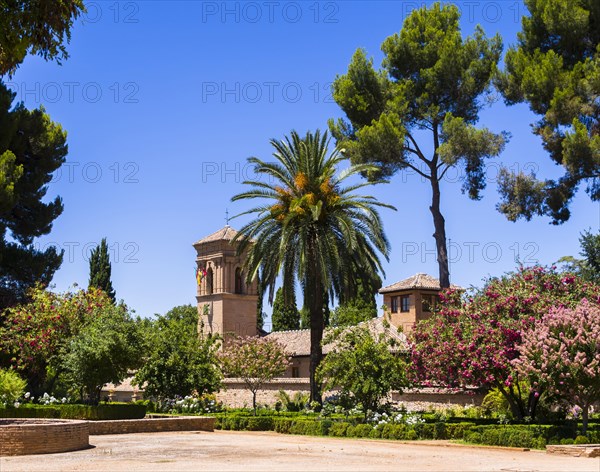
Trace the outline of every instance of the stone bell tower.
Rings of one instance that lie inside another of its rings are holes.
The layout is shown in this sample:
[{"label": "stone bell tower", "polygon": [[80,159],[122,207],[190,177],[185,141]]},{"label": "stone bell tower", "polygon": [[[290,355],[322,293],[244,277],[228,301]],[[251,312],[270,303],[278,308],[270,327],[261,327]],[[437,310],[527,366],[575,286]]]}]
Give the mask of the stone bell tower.
[{"label": "stone bell tower", "polygon": [[236,255],[236,245],[231,242],[237,232],[228,225],[220,230],[192,244],[197,252],[196,263],[201,275],[200,282],[197,287],[197,303],[199,315],[199,329],[204,334],[219,334],[225,338],[232,335],[245,336],[253,336],[258,334],[257,327],[257,281],[246,284],[245,275],[242,269],[244,258]]}]

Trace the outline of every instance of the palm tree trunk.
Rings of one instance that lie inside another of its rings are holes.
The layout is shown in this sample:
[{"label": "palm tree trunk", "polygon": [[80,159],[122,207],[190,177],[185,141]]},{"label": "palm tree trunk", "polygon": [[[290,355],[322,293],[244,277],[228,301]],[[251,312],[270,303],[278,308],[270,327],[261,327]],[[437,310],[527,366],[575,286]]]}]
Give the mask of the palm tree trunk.
[{"label": "palm tree trunk", "polygon": [[441,288],[448,288],[450,285],[448,258],[445,227],[445,220],[440,210],[440,191],[439,180],[437,174],[437,170],[432,169],[431,175],[432,201],[430,208],[433,217],[434,227],[434,232],[433,237],[435,238],[439,273],[439,279]]},{"label": "palm tree trunk", "polygon": [[308,256],[310,270],[306,277],[307,279],[304,289],[304,295],[305,305],[309,307],[310,321],[310,335],[311,339],[310,354],[310,401],[322,402],[321,393],[321,386],[317,380],[316,373],[318,367],[322,359],[322,349],[321,342],[323,337],[324,323],[323,314],[324,288],[321,279],[321,274],[318,262],[317,255],[314,251],[315,243],[309,243],[309,252]]}]

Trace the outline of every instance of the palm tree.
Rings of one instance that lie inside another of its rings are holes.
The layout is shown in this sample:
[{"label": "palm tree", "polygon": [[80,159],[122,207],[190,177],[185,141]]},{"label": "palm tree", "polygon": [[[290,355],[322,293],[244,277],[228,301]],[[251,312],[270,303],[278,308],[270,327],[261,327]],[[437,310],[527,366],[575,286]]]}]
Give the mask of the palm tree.
[{"label": "palm tree", "polygon": [[[352,297],[349,291],[356,286],[356,277],[370,279],[373,273],[383,272],[378,252],[388,259],[389,247],[376,206],[394,208],[378,202],[373,196],[357,195],[355,191],[372,183],[363,182],[342,186],[345,180],[354,175],[376,171],[372,165],[354,165],[336,174],[337,166],[347,159],[337,147],[330,153],[327,133],[307,133],[303,139],[293,130],[290,136],[281,141],[271,140],[276,162],[265,162],[255,157],[248,158],[257,175],[267,176],[266,182],[256,180],[243,182],[254,188],[233,197],[233,201],[245,199],[267,199],[264,203],[241,214],[256,214],[256,218],[243,227],[235,238],[240,253],[246,253],[245,270],[249,281],[255,279],[260,268],[263,286],[269,289],[269,298],[272,303],[276,280],[281,275],[286,303],[292,298],[296,279],[303,289],[304,305],[309,309],[311,334],[310,377],[311,401],[321,401],[320,387],[315,378],[315,372],[322,358],[322,341],[324,325],[324,302],[327,294],[342,300]],[[360,266],[363,276],[353,269]]]}]

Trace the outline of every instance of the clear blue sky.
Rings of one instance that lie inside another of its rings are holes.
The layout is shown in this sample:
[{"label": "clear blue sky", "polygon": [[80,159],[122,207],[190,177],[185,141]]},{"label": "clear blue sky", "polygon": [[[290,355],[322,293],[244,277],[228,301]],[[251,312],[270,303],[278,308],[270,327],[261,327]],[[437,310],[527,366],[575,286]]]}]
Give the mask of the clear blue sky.
[{"label": "clear blue sky", "polygon": [[[232,215],[247,209],[247,203],[230,203],[230,197],[243,189],[241,181],[253,175],[245,160],[250,156],[270,157],[269,138],[280,138],[293,129],[303,132],[326,127],[327,118],[342,116],[327,91],[336,74],[344,73],[355,49],[363,46],[379,65],[382,57],[379,46],[386,37],[400,30],[405,15],[423,2],[378,2],[368,1],[308,2],[88,1],[88,15],[75,26],[69,51],[71,56],[62,66],[29,57],[10,82],[29,108],[42,105],[68,132],[69,153],[66,165],[50,185],[49,196],[62,195],[65,207],[51,234],[37,241],[42,246],[53,242],[65,250],[65,260],[54,278],[57,290],[66,290],[72,283],[87,286],[89,249],[103,237],[107,237],[113,261],[113,282],[117,295],[144,317],[163,312],[178,304],[195,303],[194,241],[223,227],[226,207]],[[600,211],[581,190],[573,203],[571,221],[561,226],[551,226],[546,218],[512,224],[494,209],[498,201],[495,177],[500,162],[514,169],[536,170],[543,178],[559,176],[560,169],[553,165],[529,129],[534,118],[525,106],[505,107],[500,101],[481,114],[481,123],[495,131],[508,130],[513,136],[501,158],[491,162],[489,184],[482,201],[472,202],[460,192],[461,183],[450,175],[443,184],[442,206],[451,243],[451,281],[464,286],[481,284],[482,278],[514,269],[517,252],[524,262],[550,264],[562,256],[579,253],[578,233],[588,228],[598,230]],[[387,185],[373,188],[370,193],[398,208],[398,212],[384,211],[383,218],[392,247],[391,260],[386,265],[386,285],[420,271],[437,276],[431,215],[429,211],[430,188],[415,175],[399,174]],[[520,1],[457,2],[463,9],[463,33],[468,36],[479,22],[489,36],[501,32],[506,46],[515,42],[524,8]],[[243,219],[231,223],[238,228]]]}]

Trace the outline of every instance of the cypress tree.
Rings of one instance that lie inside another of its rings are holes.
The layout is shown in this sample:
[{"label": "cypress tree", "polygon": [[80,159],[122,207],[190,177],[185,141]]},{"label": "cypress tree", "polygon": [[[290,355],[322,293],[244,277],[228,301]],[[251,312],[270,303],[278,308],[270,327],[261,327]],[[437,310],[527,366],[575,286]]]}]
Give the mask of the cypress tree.
[{"label": "cypress tree", "polygon": [[272,331],[294,330],[299,329],[300,323],[300,316],[296,304],[295,295],[292,296],[292,300],[288,303],[285,302],[282,288],[280,287],[276,293],[275,300],[273,305],[272,320]]},{"label": "cypress tree", "polygon": [[102,290],[115,302],[115,291],[112,286],[111,279],[111,265],[108,252],[108,248],[106,238],[103,238],[101,242],[90,254],[90,277],[88,286],[98,288]]}]

